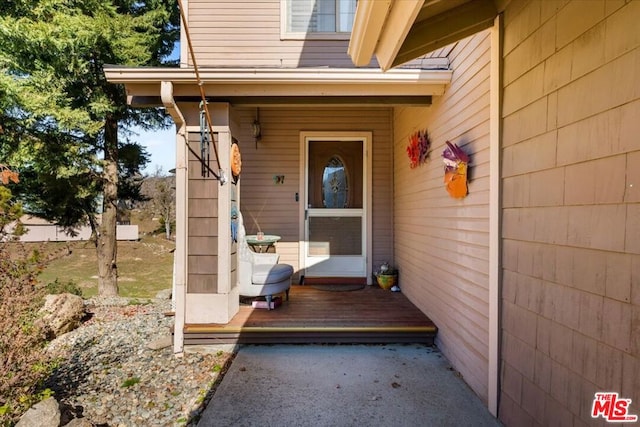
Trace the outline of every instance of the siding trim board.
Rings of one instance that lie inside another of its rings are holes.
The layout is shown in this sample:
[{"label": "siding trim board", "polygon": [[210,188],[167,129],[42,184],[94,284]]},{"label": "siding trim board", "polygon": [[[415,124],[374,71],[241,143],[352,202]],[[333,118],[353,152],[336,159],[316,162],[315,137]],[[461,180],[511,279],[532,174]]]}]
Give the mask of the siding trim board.
[{"label": "siding trim board", "polygon": [[500,259],[501,244],[500,235],[501,186],[500,177],[501,152],[500,148],[501,128],[501,87],[503,79],[501,58],[503,47],[502,41],[503,35],[503,21],[502,16],[498,15],[491,30],[490,87],[490,122],[489,165],[490,169],[489,176],[489,240],[489,332],[488,379],[488,409],[496,417],[498,416],[500,347],[500,274],[501,270]]}]

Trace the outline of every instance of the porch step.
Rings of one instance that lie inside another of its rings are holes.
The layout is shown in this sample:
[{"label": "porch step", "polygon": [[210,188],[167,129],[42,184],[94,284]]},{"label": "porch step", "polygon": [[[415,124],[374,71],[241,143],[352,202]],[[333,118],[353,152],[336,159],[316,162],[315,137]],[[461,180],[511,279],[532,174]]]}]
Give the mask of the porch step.
[{"label": "porch step", "polygon": [[223,344],[320,344],[356,344],[365,343],[370,344],[407,343],[420,343],[432,346],[438,329],[434,326],[377,327],[252,327],[230,328],[202,325],[191,325],[184,328],[184,345]]}]

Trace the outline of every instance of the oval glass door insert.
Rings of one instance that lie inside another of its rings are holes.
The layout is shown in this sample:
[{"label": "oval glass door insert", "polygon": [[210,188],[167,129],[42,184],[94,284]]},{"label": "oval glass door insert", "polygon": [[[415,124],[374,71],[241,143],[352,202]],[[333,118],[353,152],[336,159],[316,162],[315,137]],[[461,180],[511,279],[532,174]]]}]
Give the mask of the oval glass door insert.
[{"label": "oval glass door insert", "polygon": [[348,204],[348,192],[349,190],[346,169],[343,162],[338,157],[334,156],[329,161],[324,169],[322,182],[323,192],[323,204],[324,208],[346,208]]}]

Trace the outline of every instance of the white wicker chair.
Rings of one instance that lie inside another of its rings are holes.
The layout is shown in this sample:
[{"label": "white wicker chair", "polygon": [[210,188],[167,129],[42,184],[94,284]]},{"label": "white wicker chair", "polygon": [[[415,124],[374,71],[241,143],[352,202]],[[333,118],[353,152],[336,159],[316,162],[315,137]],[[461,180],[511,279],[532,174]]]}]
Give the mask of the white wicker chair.
[{"label": "white wicker chair", "polygon": [[265,296],[267,301],[267,305],[270,309],[273,295],[285,293],[288,301],[293,269],[291,265],[278,263],[279,255],[275,253],[257,253],[252,251],[247,243],[245,238],[246,234],[241,214],[239,214],[237,235],[238,239],[238,282],[240,295],[246,297],[252,297]]}]

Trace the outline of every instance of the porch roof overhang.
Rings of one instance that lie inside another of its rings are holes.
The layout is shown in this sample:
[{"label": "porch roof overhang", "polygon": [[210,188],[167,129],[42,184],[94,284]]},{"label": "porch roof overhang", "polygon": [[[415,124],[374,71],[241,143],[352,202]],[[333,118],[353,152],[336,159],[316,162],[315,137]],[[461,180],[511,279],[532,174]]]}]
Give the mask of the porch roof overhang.
[{"label": "porch roof overhang", "polygon": [[[265,68],[245,69],[211,69],[199,69],[200,78],[208,98],[229,102],[235,105],[327,105],[429,105],[433,95],[441,95],[451,80],[452,72],[447,70],[399,69],[384,73],[378,69],[307,68],[301,69],[269,69]],[[129,104],[134,105],[161,105],[161,82],[171,82],[173,86],[173,96],[177,102],[200,101],[200,92],[194,68],[135,68],[115,66],[106,66],[104,70],[107,80],[112,83],[125,84]]]},{"label": "porch roof overhang", "polygon": [[363,66],[369,63],[374,54],[382,70],[387,70],[426,54],[492,26],[498,11],[503,10],[508,0],[359,0],[354,21],[348,52],[355,66]]}]

